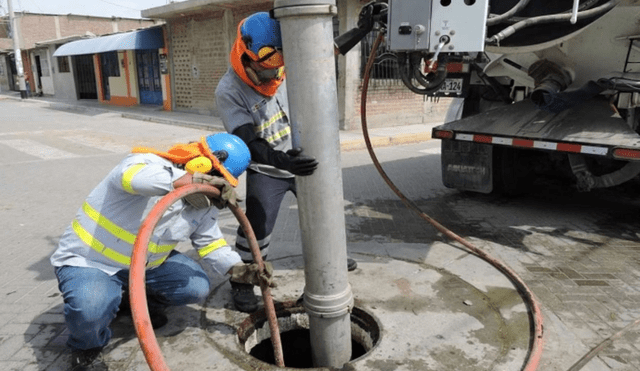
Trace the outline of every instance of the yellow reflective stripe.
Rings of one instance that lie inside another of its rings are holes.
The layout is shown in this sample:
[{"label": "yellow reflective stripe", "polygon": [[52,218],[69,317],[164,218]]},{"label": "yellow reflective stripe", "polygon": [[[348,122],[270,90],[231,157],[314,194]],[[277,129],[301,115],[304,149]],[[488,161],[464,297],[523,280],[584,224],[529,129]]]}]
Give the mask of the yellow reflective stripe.
[{"label": "yellow reflective stripe", "polygon": [[279,132],[267,138],[266,139],[267,142],[272,142],[277,140],[289,134],[290,134],[291,130],[290,127],[287,127]]},{"label": "yellow reflective stripe", "polygon": [[205,256],[221,247],[227,245],[227,243],[224,238],[221,238],[204,247],[198,251],[200,257],[205,257]]},{"label": "yellow reflective stripe", "polygon": [[256,131],[261,132],[259,131],[263,131],[270,126],[279,119],[283,117],[284,117],[285,113],[282,110],[279,112],[257,128]]},{"label": "yellow reflective stripe", "polygon": [[[136,236],[121,227],[120,227],[102,215],[90,205],[86,201],[82,207],[83,210],[87,216],[100,226],[116,237],[132,245],[134,244]],[[156,243],[150,242],[148,248],[151,253],[161,253],[170,252],[177,244],[169,245],[157,245]]]},{"label": "yellow reflective stripe", "polygon": [[124,173],[122,177],[122,186],[125,191],[132,194],[136,194],[132,187],[131,183],[134,177],[142,168],[146,166],[146,164],[142,163],[141,164],[137,164],[129,167]]},{"label": "yellow reflective stripe", "polygon": [[72,227],[75,232],[82,241],[96,251],[100,253],[106,257],[112,260],[124,265],[130,265],[131,261],[130,257],[119,253],[112,249],[108,248],[103,244],[92,236],[88,231],[83,228],[77,220],[73,220]]},{"label": "yellow reflective stripe", "polygon": [[[131,258],[112,249],[107,247],[98,240],[93,237],[88,231],[83,228],[77,220],[72,221],[72,228],[81,240],[93,249],[104,256],[116,262],[129,267],[131,263]],[[161,258],[147,264],[147,267],[152,267],[160,265],[168,258],[168,254]]]},{"label": "yellow reflective stripe", "polygon": [[147,267],[152,267],[160,265],[168,258],[168,255],[152,262],[149,262],[147,265]]}]

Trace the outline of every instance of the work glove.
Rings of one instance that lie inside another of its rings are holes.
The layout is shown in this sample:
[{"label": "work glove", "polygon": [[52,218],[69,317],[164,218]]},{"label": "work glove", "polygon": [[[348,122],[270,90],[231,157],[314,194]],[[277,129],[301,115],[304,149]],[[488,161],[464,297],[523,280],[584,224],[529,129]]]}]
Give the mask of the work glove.
[{"label": "work glove", "polygon": [[277,286],[273,280],[273,268],[270,262],[264,262],[264,269],[262,273],[259,272],[259,268],[257,263],[246,264],[242,263],[234,265],[231,269],[231,276],[230,280],[237,283],[244,283],[259,286],[262,281],[270,287],[275,287]]},{"label": "work glove", "polygon": [[294,148],[296,149],[291,149],[286,152],[279,152],[276,161],[276,167],[286,170],[295,175],[306,176],[313,174],[319,164],[314,157],[303,155],[301,156],[302,148]]},{"label": "work glove", "polygon": [[184,198],[187,202],[197,209],[208,208],[212,204],[221,210],[229,204],[237,207],[238,198],[234,189],[224,178],[210,175],[198,172],[195,172],[192,176],[192,183],[197,184],[207,184],[215,187],[221,191],[220,199],[207,197],[206,195],[199,193],[189,195]]}]

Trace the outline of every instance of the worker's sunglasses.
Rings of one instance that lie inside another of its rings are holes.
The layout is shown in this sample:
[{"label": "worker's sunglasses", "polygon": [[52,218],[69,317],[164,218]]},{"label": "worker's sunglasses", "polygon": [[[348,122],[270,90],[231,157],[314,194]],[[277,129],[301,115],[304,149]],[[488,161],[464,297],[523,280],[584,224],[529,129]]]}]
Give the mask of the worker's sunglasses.
[{"label": "worker's sunglasses", "polygon": [[262,67],[268,69],[275,69],[284,66],[284,61],[281,49],[269,46],[265,46],[260,49],[257,56],[259,58],[255,61]]}]

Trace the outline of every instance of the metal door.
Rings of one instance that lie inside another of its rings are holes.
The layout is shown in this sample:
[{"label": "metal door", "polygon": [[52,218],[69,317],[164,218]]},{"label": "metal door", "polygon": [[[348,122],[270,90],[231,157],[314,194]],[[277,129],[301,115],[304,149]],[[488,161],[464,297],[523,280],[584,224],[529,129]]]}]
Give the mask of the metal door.
[{"label": "metal door", "polygon": [[117,52],[113,51],[100,54],[101,65],[102,83],[104,98],[107,101],[111,99],[110,93],[109,76],[120,77],[120,68],[118,60],[118,56]]},{"label": "metal door", "polygon": [[140,100],[141,104],[147,104],[162,105],[162,91],[160,81],[160,73],[158,51],[156,50],[136,50],[136,57],[139,89],[140,95]]},{"label": "metal door", "polygon": [[76,80],[78,96],[78,99],[97,99],[98,97],[93,59],[92,55],[79,55],[74,57],[74,72]]}]

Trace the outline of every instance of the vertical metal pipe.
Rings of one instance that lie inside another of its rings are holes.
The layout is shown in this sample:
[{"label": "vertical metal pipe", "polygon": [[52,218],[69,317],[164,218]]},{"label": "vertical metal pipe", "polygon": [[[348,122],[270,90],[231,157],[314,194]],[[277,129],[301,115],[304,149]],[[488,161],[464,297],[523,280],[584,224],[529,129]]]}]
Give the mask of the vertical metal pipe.
[{"label": "vertical metal pipe", "polygon": [[20,36],[18,27],[18,23],[15,17],[12,6],[12,0],[7,0],[13,42],[14,48],[14,56],[19,82],[19,86],[22,100],[23,99],[27,98],[26,84],[25,79],[22,58],[20,47]]},{"label": "vertical metal pipe", "polygon": [[345,225],[341,171],[336,76],[333,41],[333,28],[332,17],[338,13],[334,0],[276,0],[274,4],[274,16],[280,21],[287,78],[287,83],[294,144],[303,148],[305,153],[315,157],[319,162],[319,167],[313,175],[296,179],[305,272],[304,305],[310,321],[312,360],[315,367],[341,367],[351,359],[351,343],[350,312],[353,305],[353,296],[348,281]]}]

